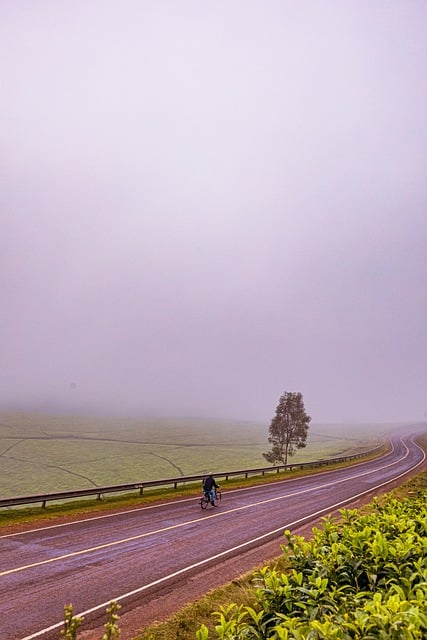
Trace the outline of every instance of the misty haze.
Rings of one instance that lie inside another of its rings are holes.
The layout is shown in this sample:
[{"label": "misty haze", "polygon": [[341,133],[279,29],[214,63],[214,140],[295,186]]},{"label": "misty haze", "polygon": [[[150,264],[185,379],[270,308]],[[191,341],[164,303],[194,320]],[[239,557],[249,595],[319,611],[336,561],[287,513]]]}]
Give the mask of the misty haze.
[{"label": "misty haze", "polygon": [[427,3],[398,1],[391,3],[243,2],[219,3],[127,2],[21,3],[3,0],[0,10],[0,67],[2,80],[0,164],[1,410],[115,416],[192,416],[255,421],[267,427],[283,390],[301,391],[313,423],[425,421],[427,377],[426,167],[427,163]]}]

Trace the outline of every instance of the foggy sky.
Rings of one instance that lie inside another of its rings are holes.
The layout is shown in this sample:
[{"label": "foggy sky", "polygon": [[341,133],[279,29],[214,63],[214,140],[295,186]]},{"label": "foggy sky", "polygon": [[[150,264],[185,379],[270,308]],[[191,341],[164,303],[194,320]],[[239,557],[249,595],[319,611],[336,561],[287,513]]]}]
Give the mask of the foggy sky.
[{"label": "foggy sky", "polygon": [[245,1],[77,0],[73,2],[2,0],[0,4],[0,408],[135,414],[195,415],[270,421],[282,391],[301,391],[312,422],[423,420],[427,410],[427,260],[427,3],[423,1]]}]

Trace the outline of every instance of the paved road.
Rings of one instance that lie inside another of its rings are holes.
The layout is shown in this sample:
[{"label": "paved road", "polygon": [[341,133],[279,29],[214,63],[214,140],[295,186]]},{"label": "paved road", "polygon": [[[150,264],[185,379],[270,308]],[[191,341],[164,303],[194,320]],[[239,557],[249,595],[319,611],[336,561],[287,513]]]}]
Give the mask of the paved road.
[{"label": "paved road", "polygon": [[221,506],[202,511],[196,499],[186,499],[167,504],[137,508],[123,512],[19,533],[0,536],[0,636],[2,640],[55,639],[59,637],[64,605],[71,602],[76,613],[84,613],[86,619],[103,614],[111,599],[119,600],[125,610],[150,597],[151,593],[165,588],[169,581],[186,580],[195,572],[205,570],[209,563],[217,563],[254,545],[258,545],[272,537],[281,537],[285,529],[295,529],[304,522],[330,512],[363,495],[396,480],[423,463],[425,456],[408,432],[391,437],[391,451],[382,458],[342,469],[242,490],[224,491]]}]

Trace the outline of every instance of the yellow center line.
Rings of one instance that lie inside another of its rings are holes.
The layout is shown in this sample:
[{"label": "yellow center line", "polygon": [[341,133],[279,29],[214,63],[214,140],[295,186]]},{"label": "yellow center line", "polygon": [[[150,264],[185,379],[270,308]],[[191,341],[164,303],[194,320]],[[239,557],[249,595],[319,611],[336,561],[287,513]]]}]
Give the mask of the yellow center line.
[{"label": "yellow center line", "polygon": [[156,534],[171,530],[202,519],[202,517],[193,521],[186,522],[169,526],[155,531],[144,533],[127,538],[111,542],[85,549],[65,554],[52,558],[0,572],[0,577],[28,569],[77,556],[86,554],[104,549],[126,543]]},{"label": "yellow center line", "polygon": [[[32,568],[73,557],[90,553],[130,542],[185,526],[198,522],[236,512],[253,507],[281,500],[324,488],[329,486],[347,482],[350,480],[370,474],[378,470],[378,469],[361,472],[349,478],[345,478],[300,490],[242,506],[215,513],[211,515],[198,518],[149,532],[144,533],[124,539],[118,540],[93,547],[73,552],[27,565],[0,572],[0,577],[8,575]],[[380,468],[383,469],[394,465],[395,461]],[[402,459],[408,455],[408,449]]]},{"label": "yellow center line", "polygon": [[0,572],[0,577],[43,565],[77,556],[86,554],[130,542],[185,526],[191,524],[243,510],[251,507],[260,505],[291,497],[290,494],[287,494],[254,503],[215,513],[211,515],[207,515],[188,521],[173,525],[160,529],[136,535],[128,538],[115,541],[73,552],[59,556]]},{"label": "yellow center line", "polygon": [[[160,529],[144,533],[127,538],[111,542],[85,549],[65,554],[52,558],[0,572],[0,577],[19,572],[28,569],[77,556],[86,554],[104,549],[144,538],[153,535],[161,533],[211,518],[217,517],[225,514],[244,509],[255,505],[247,505],[239,507],[224,512],[217,513],[181,523],[173,525]],[[271,500],[276,500],[287,496],[282,496],[279,498],[274,498]],[[265,501],[269,502],[270,500]]]}]

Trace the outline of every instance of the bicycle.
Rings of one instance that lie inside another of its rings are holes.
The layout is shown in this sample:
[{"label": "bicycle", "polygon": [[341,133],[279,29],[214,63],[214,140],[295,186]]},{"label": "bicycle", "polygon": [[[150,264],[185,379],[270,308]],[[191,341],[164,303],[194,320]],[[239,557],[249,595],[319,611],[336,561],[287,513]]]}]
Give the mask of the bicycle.
[{"label": "bicycle", "polygon": [[[211,502],[209,492],[205,493],[203,493],[203,495],[200,500],[200,505],[202,509],[206,509],[209,504],[211,504]],[[211,506],[218,506],[221,501],[221,492],[219,488],[218,487],[215,491],[214,498],[214,504]]]}]

